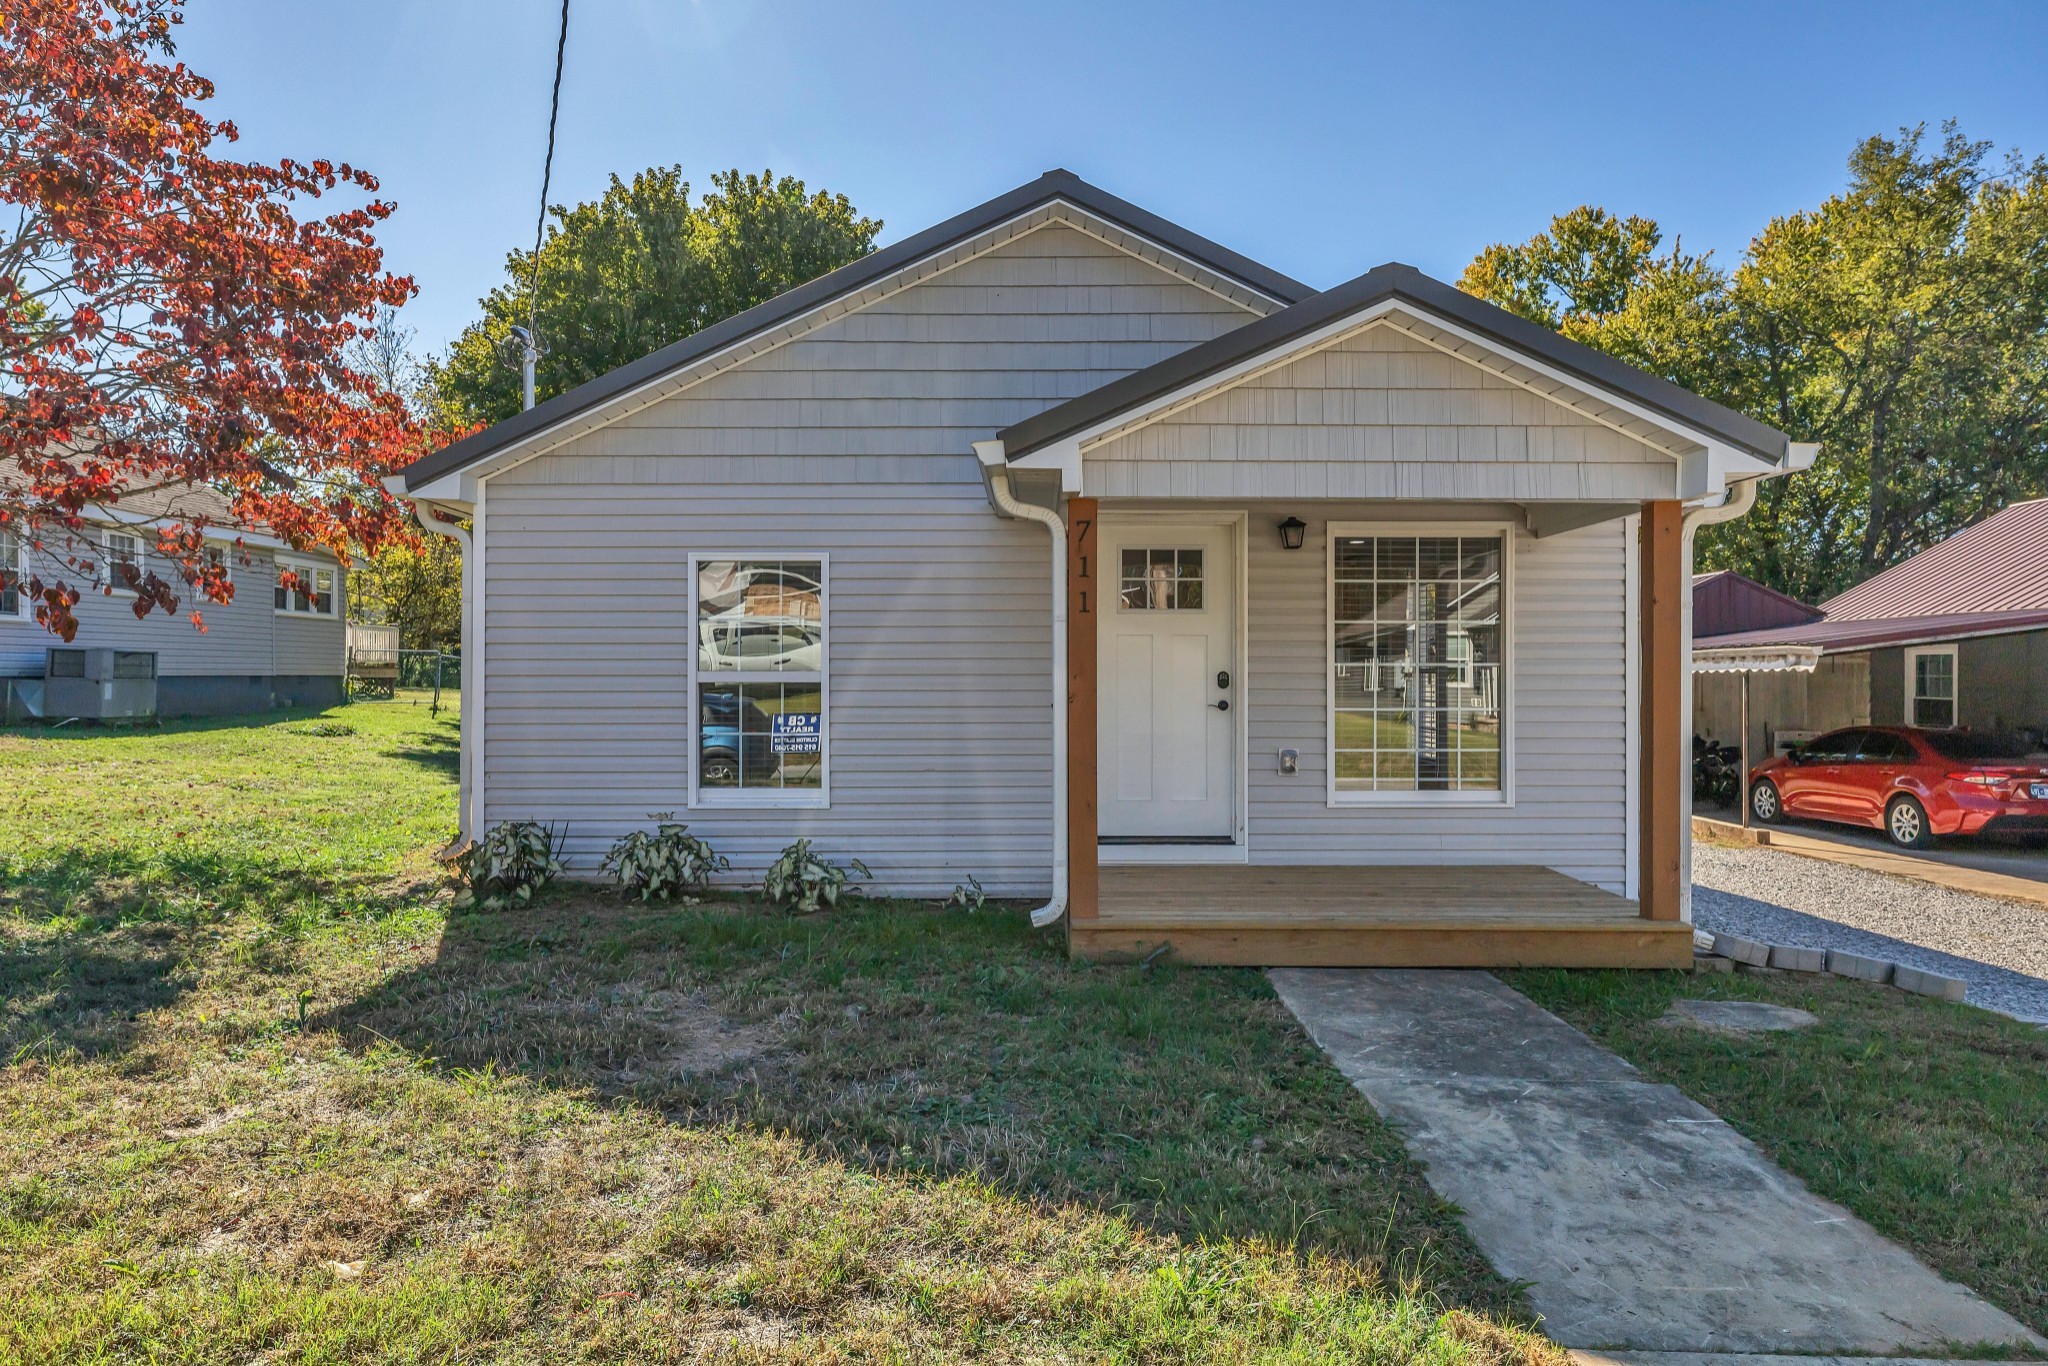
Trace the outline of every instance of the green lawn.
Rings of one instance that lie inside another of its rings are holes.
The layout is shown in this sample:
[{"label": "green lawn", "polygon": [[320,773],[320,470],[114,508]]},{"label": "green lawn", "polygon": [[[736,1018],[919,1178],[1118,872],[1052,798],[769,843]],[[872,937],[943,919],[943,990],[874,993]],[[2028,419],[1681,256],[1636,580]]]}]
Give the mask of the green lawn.
[{"label": "green lawn", "polygon": [[411,695],[310,717],[179,725],[152,732],[0,733],[0,1177],[0,1358],[9,1361],[1012,1361],[1561,1363],[1554,1348],[1489,1318],[1518,1310],[1372,1111],[1315,1052],[1255,973],[1075,966],[1016,913],[863,902],[834,917],[784,918],[742,901],[653,910],[573,888],[519,913],[458,912],[430,855],[452,828],[456,729]]},{"label": "green lawn", "polygon": [[[1973,1288],[2035,1329],[2048,1333],[2048,1031],[1976,1009],[1829,977],[1527,971],[1504,975],[1511,984],[1612,1048],[1650,1076],[1668,1082],[1726,1119],[1816,1192],[1837,1201],[1950,1277]],[[1821,1018],[1808,1030],[1734,1037],[1654,1023],[1681,997],[1761,1000],[1807,1009]]]}]

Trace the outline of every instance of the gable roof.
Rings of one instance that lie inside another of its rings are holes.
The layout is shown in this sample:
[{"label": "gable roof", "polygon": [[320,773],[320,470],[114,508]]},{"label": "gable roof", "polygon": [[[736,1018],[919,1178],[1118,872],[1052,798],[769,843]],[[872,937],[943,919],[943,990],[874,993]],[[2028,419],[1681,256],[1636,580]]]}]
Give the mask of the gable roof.
[{"label": "gable roof", "polygon": [[1405,301],[1422,312],[1452,321],[1504,349],[1555,367],[1778,465],[1786,462],[1789,437],[1758,421],[1431,278],[1406,264],[1386,263],[1350,281],[1014,424],[997,435],[1012,460],[1080,433],[1269,352],[1275,352],[1350,315],[1394,301]]},{"label": "gable roof", "polygon": [[1725,569],[1695,576],[1692,581],[1693,633],[1695,640],[1736,633],[1804,625],[1820,620],[1825,614],[1815,607],[1733,571]]},{"label": "gable roof", "polygon": [[1007,221],[1056,201],[1063,201],[1172,251],[1209,271],[1286,306],[1314,295],[1310,287],[1098,188],[1063,169],[1055,169],[1029,183],[611,371],[417,461],[400,473],[409,490],[462,468],[548,428],[581,415],[642,384],[876,282],[923,259],[970,240]]},{"label": "gable roof", "polygon": [[1996,514],[1821,604],[1831,622],[1919,616],[2014,611],[2048,611],[2048,498],[2014,503]]}]

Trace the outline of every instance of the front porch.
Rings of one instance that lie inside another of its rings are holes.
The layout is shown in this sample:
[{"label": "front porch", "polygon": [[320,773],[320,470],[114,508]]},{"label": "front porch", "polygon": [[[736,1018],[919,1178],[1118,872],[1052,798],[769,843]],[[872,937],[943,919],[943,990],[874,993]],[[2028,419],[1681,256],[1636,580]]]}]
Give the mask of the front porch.
[{"label": "front porch", "polygon": [[[1445,633],[1498,627],[1501,655],[1473,651],[1475,679],[1497,657],[1499,684],[1446,681],[1447,697],[1470,695],[1476,719],[1453,717],[1427,736],[1428,711],[1374,712],[1363,729],[1351,695],[1404,686],[1437,664],[1418,654],[1424,593],[1407,589],[1390,598],[1407,616],[1372,648],[1400,659],[1344,674],[1338,643],[1364,633],[1345,619],[1336,547],[1374,508],[1332,500],[1247,501],[1236,514],[1236,548],[1222,538],[1200,550],[1210,614],[1181,609],[1150,651],[1127,583],[1104,584],[1095,567],[1132,559],[1127,543],[1173,545],[1177,563],[1224,508],[1068,499],[1067,736],[1068,946],[1077,958],[1128,959],[1167,950],[1184,963],[1259,966],[1684,968],[1692,963],[1692,932],[1681,911],[1684,756],[1680,698],[1684,587],[1680,506],[1651,499],[1558,525],[1529,510],[1520,526],[1493,507],[1446,507],[1429,526],[1476,525],[1495,538],[1478,592],[1459,579],[1460,602],[1484,602],[1484,616],[1462,615]],[[1359,734],[1383,751],[1391,734],[1402,790],[1360,792]],[[1139,826],[1132,806],[1205,813],[1196,797],[1219,809],[1210,824]],[[1205,718],[1173,731],[1132,732],[1171,707]],[[1297,509],[1305,527],[1289,544],[1275,528]],[[1208,768],[1195,761],[1206,735],[1225,757]],[[1381,520],[1377,539],[1400,545],[1399,522]]]},{"label": "front porch", "polygon": [[1069,948],[1078,958],[1139,958],[1165,947],[1180,961],[1203,965],[1449,967],[1570,966],[1581,967],[1679,968],[1692,962],[1692,927],[1675,920],[1645,920],[1638,903],[1544,867],[1514,865],[1310,867],[1226,865],[1122,866],[1099,869],[1095,915],[1070,921]]}]

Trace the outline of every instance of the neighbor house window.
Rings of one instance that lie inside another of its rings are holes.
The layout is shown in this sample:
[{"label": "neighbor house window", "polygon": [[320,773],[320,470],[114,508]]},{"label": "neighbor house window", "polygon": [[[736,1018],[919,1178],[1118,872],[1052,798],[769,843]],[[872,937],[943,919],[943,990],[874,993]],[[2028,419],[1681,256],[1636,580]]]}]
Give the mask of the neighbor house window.
[{"label": "neighbor house window", "polygon": [[108,585],[117,591],[134,592],[127,570],[140,571],[140,540],[135,534],[109,531],[104,537],[105,578]]},{"label": "neighbor house window", "polygon": [[1417,799],[1418,794],[1451,794],[1453,800],[1501,800],[1506,793],[1505,751],[1507,532],[1418,534],[1336,527],[1329,538],[1330,674],[1330,793],[1332,802]]},{"label": "neighbor house window", "polygon": [[[280,559],[275,563],[278,575],[274,590],[274,607],[277,612],[299,615],[334,616],[338,606],[338,569]],[[288,588],[285,580],[288,572],[296,578],[295,584]]]},{"label": "neighbor house window", "polygon": [[25,619],[30,616],[29,596],[25,584],[27,576],[27,557],[25,540],[14,533],[0,530],[0,621]]},{"label": "neighbor house window", "polygon": [[1958,671],[1957,647],[1947,645],[1910,649],[1905,654],[1907,688],[1907,721],[1912,726],[1938,728],[1952,727],[1956,724]]},{"label": "neighbor house window", "polygon": [[707,803],[824,804],[829,743],[826,700],[827,562],[823,556],[699,556],[691,558],[694,637],[690,691],[695,718],[694,799]]}]

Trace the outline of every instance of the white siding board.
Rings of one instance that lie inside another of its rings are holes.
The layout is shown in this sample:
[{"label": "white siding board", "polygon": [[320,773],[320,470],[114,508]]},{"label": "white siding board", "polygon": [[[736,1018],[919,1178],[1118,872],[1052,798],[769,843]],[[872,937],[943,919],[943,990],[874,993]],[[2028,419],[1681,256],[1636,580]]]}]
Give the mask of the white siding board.
[{"label": "white siding board", "polygon": [[[1510,627],[1514,640],[1514,674],[1510,681],[1517,788],[1514,806],[1329,806],[1327,744],[1325,542],[1328,521],[1492,517],[1506,508],[1254,505],[1247,568],[1248,858],[1258,864],[1538,863],[1619,893],[1625,882],[1625,776],[1624,539],[1620,520],[1545,539],[1517,536]],[[1311,523],[1302,550],[1284,552],[1268,528],[1290,512]],[[1279,776],[1274,756],[1281,747],[1300,750],[1301,773]]]},{"label": "white siding board", "polygon": [[[270,550],[252,548],[230,566],[235,598],[227,604],[204,601],[190,587],[179,587],[180,610],[173,616],[155,610],[140,620],[133,614],[131,597],[87,591],[74,610],[81,626],[73,646],[157,651],[160,677],[268,677],[280,675],[340,675],[345,630],[340,619],[292,622],[298,629],[281,637],[272,598],[277,569]],[[0,620],[0,675],[41,676],[46,649],[65,644],[31,620]],[[156,557],[145,552],[145,567],[171,579],[176,570]],[[198,630],[189,618],[196,606],[206,629]]]},{"label": "white siding board", "polygon": [[1599,424],[1595,415],[1616,411],[1573,394],[1576,409],[1511,386],[1500,376],[1388,326],[1374,326],[1320,352],[1277,366],[1085,450],[1083,489],[1107,498],[1175,496],[1566,500],[1674,497],[1678,470],[1670,453]]},{"label": "white siding board", "polygon": [[1049,549],[1043,528],[993,516],[969,444],[996,429],[1243,324],[1255,313],[1068,227],[1047,227],[828,323],[489,480],[485,529],[485,725],[479,819],[484,826],[519,817],[566,823],[572,865],[588,873],[610,841],[657,810],[685,810],[689,772],[687,568],[690,553],[823,551],[830,555],[830,808],[764,809],[700,806],[685,817],[751,880],[793,838],[813,837],[830,856],[867,860],[885,891],[940,896],[971,874],[1000,895],[1042,895],[1049,890],[1052,755]]}]

